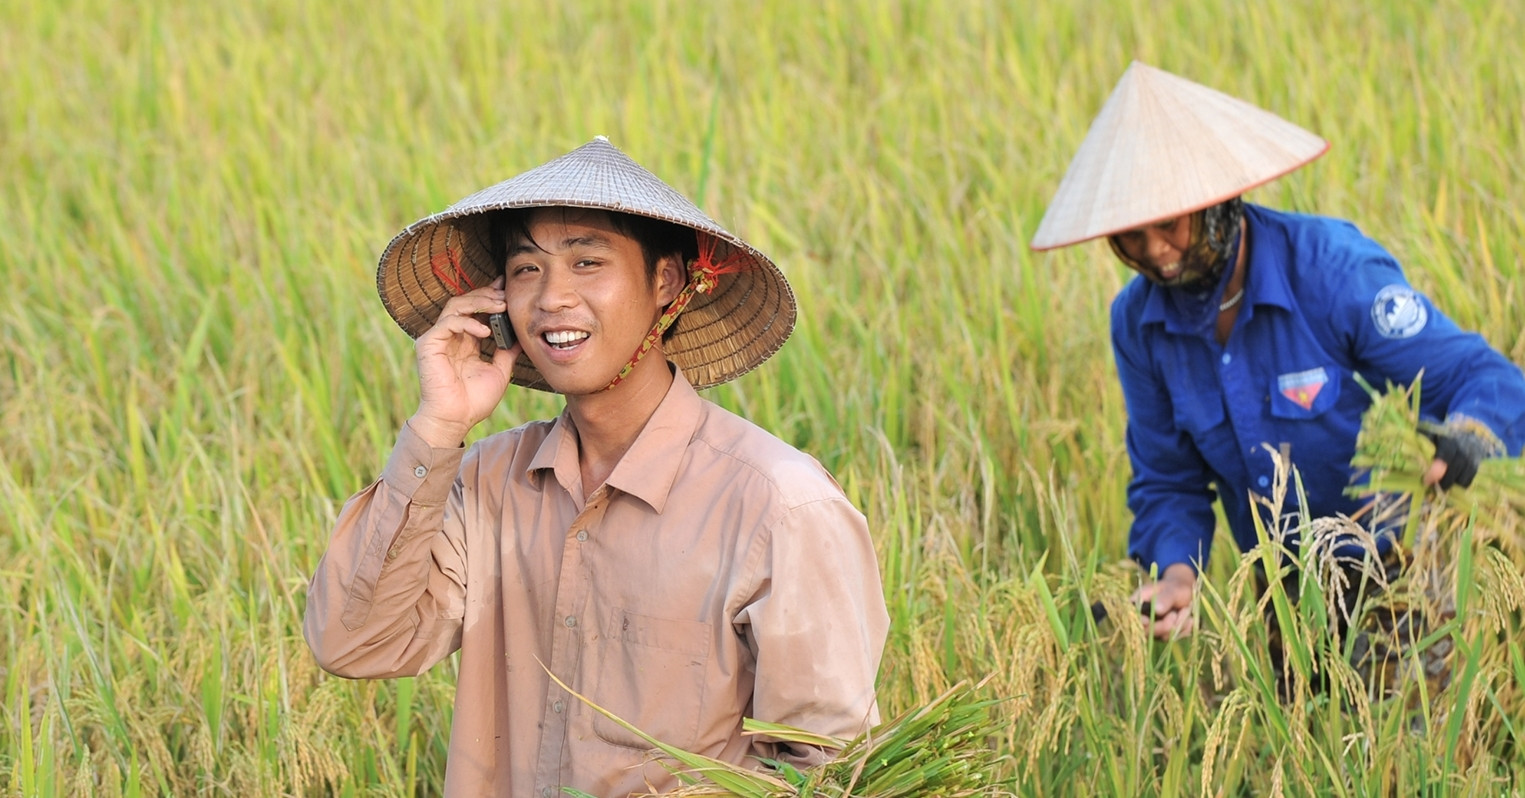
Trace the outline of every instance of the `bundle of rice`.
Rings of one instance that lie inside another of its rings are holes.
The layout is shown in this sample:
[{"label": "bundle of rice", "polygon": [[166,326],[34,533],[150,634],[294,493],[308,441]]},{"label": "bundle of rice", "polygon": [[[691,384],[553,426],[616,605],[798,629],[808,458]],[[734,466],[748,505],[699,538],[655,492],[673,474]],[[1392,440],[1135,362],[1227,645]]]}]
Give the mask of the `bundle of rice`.
[{"label": "bundle of rice", "polygon": [[1496,542],[1518,563],[1525,565],[1525,546],[1518,529],[1519,520],[1525,516],[1525,458],[1494,458],[1483,461],[1470,488],[1444,491],[1423,486],[1422,477],[1434,458],[1435,445],[1427,434],[1440,431],[1436,426],[1419,419],[1420,379],[1407,389],[1389,386],[1385,394],[1362,382],[1374,402],[1364,415],[1352,464],[1369,475],[1369,483],[1348,488],[1353,495],[1393,494],[1422,497],[1426,503],[1425,512],[1410,513],[1404,541],[1408,547],[1420,544],[1417,534],[1422,523],[1431,531],[1440,531],[1469,521],[1485,540]]},{"label": "bundle of rice", "polygon": [[[746,731],[780,741],[818,746],[840,752],[824,764],[801,771],[781,762],[765,762],[770,768],[756,771],[696,754],[663,743],[574,692],[553,675],[558,684],[599,713],[637,735],[674,761],[666,764],[685,786],[669,796],[737,796],[741,798],[791,798],[799,796],[826,798],[909,798],[913,796],[941,796],[952,798],[1011,795],[1010,786],[996,780],[998,754],[992,741],[1003,731],[989,710],[998,700],[978,696],[979,686],[961,682],[928,704],[879,725],[851,740],[828,737],[796,728],[746,719]],[[589,798],[573,790],[567,794]]]},{"label": "bundle of rice", "polygon": [[[1411,680],[1392,668],[1412,664],[1433,687],[1450,683],[1450,651],[1452,639],[1479,641],[1462,674],[1464,682],[1495,669],[1509,669],[1509,641],[1518,631],[1517,613],[1525,603],[1525,536],[1520,528],[1525,515],[1525,459],[1497,458],[1483,461],[1470,488],[1425,487],[1421,479],[1434,458],[1435,447],[1429,435],[1441,430],[1421,420],[1419,412],[1420,380],[1407,389],[1391,387],[1383,394],[1362,383],[1374,400],[1364,417],[1352,464],[1368,473],[1368,484],[1349,487],[1351,495],[1371,497],[1391,508],[1408,512],[1402,546],[1408,561],[1403,573],[1366,614],[1360,625],[1370,633],[1371,649],[1360,654],[1380,662],[1389,689]],[[1519,707],[1520,695],[1495,693],[1493,701]],[[1422,649],[1418,658],[1409,658],[1415,648]]]}]

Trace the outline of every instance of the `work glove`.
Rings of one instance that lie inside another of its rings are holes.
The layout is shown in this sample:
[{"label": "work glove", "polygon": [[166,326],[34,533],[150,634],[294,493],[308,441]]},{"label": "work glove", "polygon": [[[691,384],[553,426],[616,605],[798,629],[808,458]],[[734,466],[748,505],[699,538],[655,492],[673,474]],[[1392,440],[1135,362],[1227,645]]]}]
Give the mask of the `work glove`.
[{"label": "work glove", "polygon": [[1444,461],[1447,465],[1445,473],[1438,482],[1439,488],[1449,489],[1454,485],[1470,488],[1483,459],[1504,454],[1504,446],[1486,425],[1473,419],[1452,414],[1445,423],[1426,433],[1435,445],[1435,458]]}]

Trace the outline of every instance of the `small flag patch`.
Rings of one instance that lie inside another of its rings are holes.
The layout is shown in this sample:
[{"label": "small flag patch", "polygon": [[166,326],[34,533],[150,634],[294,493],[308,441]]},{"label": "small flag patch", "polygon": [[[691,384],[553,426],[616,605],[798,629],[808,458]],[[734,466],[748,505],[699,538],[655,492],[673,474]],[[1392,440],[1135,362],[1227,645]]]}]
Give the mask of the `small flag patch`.
[{"label": "small flag patch", "polygon": [[1278,388],[1281,394],[1305,410],[1309,410],[1324,386],[1328,381],[1328,375],[1323,367],[1278,376]]}]

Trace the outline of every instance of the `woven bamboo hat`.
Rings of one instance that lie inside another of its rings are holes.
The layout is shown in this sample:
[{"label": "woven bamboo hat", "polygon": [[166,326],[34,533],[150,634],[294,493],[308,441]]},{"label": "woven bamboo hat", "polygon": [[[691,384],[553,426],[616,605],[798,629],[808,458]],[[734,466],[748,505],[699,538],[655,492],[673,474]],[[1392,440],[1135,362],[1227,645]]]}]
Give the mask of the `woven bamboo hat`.
[{"label": "woven bamboo hat", "polygon": [[[404,331],[415,338],[432,327],[448,298],[492,282],[503,270],[489,253],[490,228],[488,212],[502,209],[562,206],[606,210],[650,217],[685,226],[713,239],[715,260],[732,264],[710,293],[696,293],[684,311],[676,332],[662,345],[665,356],[679,366],[696,389],[722,384],[753,369],[779,350],[792,331],[796,317],[796,298],[782,273],[769,258],[710,219],[691,202],[600,136],[563,156],[458,201],[440,213],[418,220],[396,236],[381,256],[376,285],[385,308]],[[512,382],[525,387],[552,391],[529,359],[517,357]]]},{"label": "woven bamboo hat", "polygon": [[1209,207],[1284,175],[1324,154],[1329,142],[1267,111],[1199,84],[1136,61],[1130,65],[1091,126],[1049,206],[1030,245],[1033,250],[1047,250],[1121,232]]}]

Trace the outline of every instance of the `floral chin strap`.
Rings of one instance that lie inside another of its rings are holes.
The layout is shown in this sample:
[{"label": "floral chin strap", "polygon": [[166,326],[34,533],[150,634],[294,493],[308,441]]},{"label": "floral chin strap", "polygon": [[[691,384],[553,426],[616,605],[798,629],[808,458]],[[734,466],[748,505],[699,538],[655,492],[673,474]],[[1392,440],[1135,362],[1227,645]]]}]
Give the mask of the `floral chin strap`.
[{"label": "floral chin strap", "polygon": [[689,263],[689,280],[676,298],[669,304],[630,359],[604,390],[609,390],[619,385],[633,370],[636,365],[653,349],[695,296],[700,293],[709,294],[716,288],[720,275],[742,271],[748,265],[744,251],[738,248],[717,264],[714,258],[718,240],[715,236],[699,232],[698,237],[698,257]]}]

